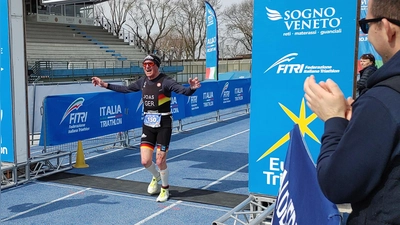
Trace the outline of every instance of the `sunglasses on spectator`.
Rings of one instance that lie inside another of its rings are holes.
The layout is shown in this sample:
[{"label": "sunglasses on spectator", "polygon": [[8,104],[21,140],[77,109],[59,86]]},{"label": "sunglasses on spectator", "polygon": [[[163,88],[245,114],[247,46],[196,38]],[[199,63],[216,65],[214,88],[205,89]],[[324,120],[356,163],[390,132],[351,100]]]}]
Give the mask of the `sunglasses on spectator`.
[{"label": "sunglasses on spectator", "polygon": [[398,26],[400,26],[400,21],[398,20],[388,18],[384,17],[378,17],[380,18],[367,19],[363,18],[360,20],[358,22],[362,32],[365,34],[368,34],[370,26],[369,27],[369,23],[379,22],[384,18],[390,22]]},{"label": "sunglasses on spectator", "polygon": [[368,59],[372,59],[374,57],[370,54],[365,54],[364,57]]},{"label": "sunglasses on spectator", "polygon": [[153,62],[143,62],[143,67],[149,66],[152,67],[156,64]]}]

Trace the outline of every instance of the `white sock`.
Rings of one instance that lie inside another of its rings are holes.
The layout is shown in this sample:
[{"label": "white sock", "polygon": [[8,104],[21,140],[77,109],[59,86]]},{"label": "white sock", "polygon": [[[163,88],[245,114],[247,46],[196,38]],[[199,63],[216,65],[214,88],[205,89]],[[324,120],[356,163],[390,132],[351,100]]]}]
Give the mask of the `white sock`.
[{"label": "white sock", "polygon": [[160,170],[160,172],[162,184],[163,187],[167,187],[169,186],[168,182],[169,172],[167,167],[165,170]]},{"label": "white sock", "polygon": [[152,163],[149,167],[145,168],[150,172],[151,172],[152,175],[156,178],[157,178],[161,175],[160,174],[157,170],[153,161]]}]

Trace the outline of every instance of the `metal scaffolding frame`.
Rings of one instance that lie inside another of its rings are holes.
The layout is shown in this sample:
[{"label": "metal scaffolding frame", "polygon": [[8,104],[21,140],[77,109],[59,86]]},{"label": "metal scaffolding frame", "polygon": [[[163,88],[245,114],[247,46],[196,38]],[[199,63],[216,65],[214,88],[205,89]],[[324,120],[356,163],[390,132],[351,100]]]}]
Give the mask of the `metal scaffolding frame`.
[{"label": "metal scaffolding frame", "polygon": [[30,181],[30,180],[39,178],[50,175],[55,173],[64,171],[72,168],[72,152],[56,151],[58,152],[53,152],[44,154],[30,158],[27,162],[18,164],[18,165],[11,163],[1,163],[1,172],[2,176],[1,189],[7,188]]},{"label": "metal scaffolding frame", "polygon": [[252,225],[267,225],[271,224],[273,212],[275,207],[275,203],[276,199],[272,197],[257,195],[250,194],[248,198],[231,210],[221,217],[211,223],[214,225],[221,225],[232,224],[237,225],[235,224]]}]

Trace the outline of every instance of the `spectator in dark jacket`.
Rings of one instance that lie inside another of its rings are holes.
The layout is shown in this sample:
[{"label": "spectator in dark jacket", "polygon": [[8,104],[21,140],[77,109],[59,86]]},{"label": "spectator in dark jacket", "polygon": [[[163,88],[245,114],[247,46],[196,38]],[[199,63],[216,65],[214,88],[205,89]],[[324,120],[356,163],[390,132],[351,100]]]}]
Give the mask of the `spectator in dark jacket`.
[{"label": "spectator in dark jacket", "polygon": [[368,53],[369,54],[363,54],[360,58],[361,69],[362,68],[359,72],[360,73],[360,77],[358,81],[357,82],[357,91],[358,95],[361,95],[366,88],[368,78],[377,70],[377,68],[375,64],[375,58],[372,54]]},{"label": "spectator in dark jacket", "polygon": [[379,69],[368,78],[367,85],[368,90],[353,102],[350,98],[346,101],[343,93],[337,84],[331,79],[317,82],[314,76],[308,77],[304,83],[305,97],[310,108],[324,123],[324,132],[321,139],[321,147],[317,163],[317,176],[322,191],[328,199],[334,203],[350,203],[352,211],[347,221],[347,225],[400,225],[400,97],[400,93],[386,85],[382,85],[382,81],[396,88],[400,87],[400,0],[369,0],[366,18],[360,20],[359,24],[363,33],[368,34],[369,41],[382,58],[383,64]]}]

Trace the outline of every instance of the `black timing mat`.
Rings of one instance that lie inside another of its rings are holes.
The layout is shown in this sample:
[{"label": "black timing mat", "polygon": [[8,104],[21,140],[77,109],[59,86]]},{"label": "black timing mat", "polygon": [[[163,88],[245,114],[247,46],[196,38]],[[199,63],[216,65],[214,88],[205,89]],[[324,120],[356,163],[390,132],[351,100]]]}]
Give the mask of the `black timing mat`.
[{"label": "black timing mat", "polygon": [[[78,186],[87,187],[98,189],[142,195],[147,195],[147,189],[148,183],[126,180],[95,176],[76,174],[64,172],[60,172],[55,174],[38,179],[38,180]],[[171,199],[212,205],[221,206],[229,208],[234,208],[249,196],[238,194],[198,189],[170,186],[170,191]]]}]

